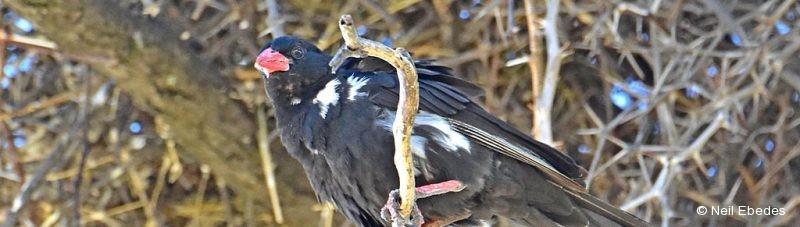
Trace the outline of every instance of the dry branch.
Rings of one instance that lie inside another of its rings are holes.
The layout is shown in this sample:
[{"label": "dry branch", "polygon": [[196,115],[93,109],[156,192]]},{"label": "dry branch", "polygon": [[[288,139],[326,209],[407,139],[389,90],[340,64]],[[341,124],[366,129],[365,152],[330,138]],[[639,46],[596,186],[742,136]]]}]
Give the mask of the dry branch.
[{"label": "dry branch", "polygon": [[[528,33],[528,45],[530,53],[530,57],[528,59],[528,64],[531,75],[531,92],[532,98],[530,100],[537,101],[540,94],[540,81],[544,72],[543,68],[544,60],[542,57],[542,47],[543,45],[541,41],[542,36],[540,30],[540,25],[536,22],[539,18],[534,11],[534,6],[532,0],[525,0],[524,3]],[[531,134],[537,139],[541,141],[540,124],[538,124],[540,116],[536,111],[533,111],[533,122]]]},{"label": "dry branch", "polygon": [[57,48],[56,44],[47,40],[34,38],[22,35],[13,34],[4,30],[0,32],[0,42],[13,44],[18,45],[25,47],[32,48],[48,50],[53,50]]},{"label": "dry branch", "polygon": [[257,130],[258,148],[262,161],[262,165],[265,181],[267,185],[268,193],[272,207],[275,222],[279,224],[283,224],[284,220],[278,194],[274,171],[275,167],[272,160],[272,155],[270,149],[270,140],[268,136],[268,128],[266,114],[266,109],[263,105],[258,108],[257,114],[258,132]]},{"label": "dry branch", "polygon": [[539,130],[537,139],[552,146],[553,145],[552,126],[552,119],[551,115],[553,107],[553,102],[559,77],[560,66],[562,57],[562,48],[559,43],[558,32],[556,27],[557,23],[560,1],[556,0],[550,0],[548,3],[546,16],[543,25],[545,33],[547,56],[547,63],[545,71],[545,77],[543,83],[542,90],[536,104],[535,109],[537,118],[536,121],[536,126]]},{"label": "dry branch", "polygon": [[74,150],[78,140],[74,138],[81,128],[82,122],[87,119],[80,119],[81,116],[77,116],[73,119],[73,123],[69,128],[67,133],[63,133],[50,151],[46,158],[40,162],[33,174],[22,186],[20,190],[14,198],[11,205],[5,214],[4,222],[0,226],[5,227],[15,226],[18,218],[26,204],[32,201],[30,198],[45,180],[46,175],[56,166],[65,161],[65,156],[68,156],[69,151]]},{"label": "dry branch", "polygon": [[84,87],[84,95],[79,113],[79,119],[81,119],[81,142],[82,150],[80,155],[77,173],[73,183],[73,188],[72,203],[73,209],[71,225],[78,226],[81,222],[81,216],[80,212],[81,206],[81,185],[83,182],[84,171],[86,166],[87,158],[91,152],[89,138],[90,120],[89,116],[91,111],[91,88],[92,74],[90,73],[85,75]]},{"label": "dry branch", "polygon": [[359,57],[374,56],[384,60],[397,69],[400,82],[400,93],[396,116],[392,129],[394,137],[395,149],[394,162],[396,166],[400,182],[400,194],[401,198],[400,213],[403,218],[408,218],[412,211],[415,195],[415,186],[413,174],[413,162],[410,149],[410,141],[413,124],[418,108],[418,86],[416,69],[408,52],[403,48],[392,49],[378,42],[357,37],[353,20],[350,15],[343,15],[339,21],[339,25],[345,44],[332,59],[330,64],[334,73],[347,57]]},{"label": "dry branch", "polygon": [[[435,58],[498,96],[485,99],[492,111],[516,126],[529,123],[533,107],[526,109],[529,99],[518,97],[520,93],[541,92],[547,61],[545,35],[546,6],[557,1],[525,1],[531,9],[506,1],[486,1],[476,4],[463,4],[456,1],[405,1],[375,4],[365,0],[328,4],[310,4],[297,0],[218,1],[210,0],[145,1],[148,8],[161,9],[161,13],[142,20],[139,1],[70,0],[59,1],[1,0],[5,8],[34,24],[34,33],[18,33],[13,20],[6,20],[7,27],[0,35],[0,43],[18,48],[0,49],[1,56],[35,57],[33,70],[3,78],[10,86],[2,91],[0,133],[10,152],[0,151],[1,160],[20,167],[14,172],[0,171],[1,187],[9,191],[0,198],[8,202],[2,215],[11,209],[16,195],[36,200],[17,199],[23,205],[13,222],[45,226],[72,220],[68,187],[55,187],[76,177],[80,141],[60,145],[66,154],[46,153],[61,140],[71,121],[63,116],[78,115],[83,90],[75,88],[84,72],[73,68],[90,64],[94,82],[114,81],[108,111],[102,106],[94,112],[109,119],[92,123],[92,132],[101,131],[100,139],[115,138],[95,144],[86,164],[85,182],[114,182],[82,185],[82,224],[118,226],[218,220],[220,225],[272,225],[273,216],[259,167],[258,138],[255,108],[244,114],[238,110],[258,106],[261,91],[253,80],[227,81],[233,90],[213,78],[226,78],[225,72],[258,76],[258,72],[236,64],[254,54],[260,42],[282,23],[287,32],[304,38],[321,37],[319,46],[325,51],[340,38],[333,22],[346,12],[372,18],[362,23],[372,38],[394,38],[394,44],[415,44],[414,52]],[[800,154],[800,118],[795,113],[800,99],[800,69],[797,63],[800,35],[796,28],[796,0],[766,1],[762,4],[714,0],[688,1],[613,2],[560,0],[559,22],[575,22],[557,28],[561,44],[574,47],[576,57],[563,59],[557,99],[553,104],[552,129],[566,129],[561,137],[569,149],[580,151],[577,160],[590,168],[588,183],[593,194],[657,224],[672,225],[727,223],[737,225],[776,226],[799,222],[800,197],[797,188]],[[286,226],[315,226],[321,221],[305,212],[317,202],[302,180],[302,169],[284,152],[271,153],[281,170],[276,182],[280,192],[295,190],[299,192],[280,194]],[[715,206],[740,205],[786,207],[787,215],[758,217],[693,215],[698,205]],[[208,193],[219,193],[221,197],[196,203],[195,197],[169,196],[174,187],[194,186],[190,195],[197,195],[200,164],[210,165],[217,187],[208,187]],[[165,150],[162,154],[147,152],[124,160],[114,155],[138,154],[126,146],[136,138],[149,138],[145,150]],[[50,154],[63,158],[37,183],[21,188],[23,182],[31,182]],[[538,48],[538,77],[528,75],[529,68],[514,66],[531,60],[524,47]],[[114,185],[130,186],[133,197],[107,200],[93,196],[95,191],[103,195],[116,190]],[[124,125],[132,119],[142,120],[143,135],[127,136]],[[321,212],[324,226],[339,226],[340,217],[327,207]],[[617,87],[631,98],[627,108],[612,101]],[[146,172],[159,173],[154,185],[140,179]],[[527,30],[518,20],[522,13],[532,16]],[[43,204],[64,204],[48,211],[36,208]],[[159,216],[161,210],[177,210],[182,214]],[[117,171],[125,177],[110,178],[104,171]],[[396,26],[392,21],[415,23],[413,27]],[[275,140],[279,135],[272,127],[268,139]],[[19,67],[21,61],[5,60],[0,61]],[[15,139],[25,143],[15,151]],[[533,79],[533,91],[525,91]],[[207,66],[217,66],[221,69],[205,70]],[[66,130],[51,131],[55,125]],[[185,48],[185,43],[202,49]],[[383,9],[368,8],[379,4]]]}]

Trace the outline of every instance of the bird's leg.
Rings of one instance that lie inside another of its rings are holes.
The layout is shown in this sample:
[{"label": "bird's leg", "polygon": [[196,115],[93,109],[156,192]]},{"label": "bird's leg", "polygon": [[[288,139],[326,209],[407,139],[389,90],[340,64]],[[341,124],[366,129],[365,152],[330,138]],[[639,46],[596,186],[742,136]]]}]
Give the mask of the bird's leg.
[{"label": "bird's leg", "polygon": [[[413,226],[415,227],[420,226],[425,222],[421,212],[414,202],[412,213],[408,220],[402,218],[399,212],[400,199],[399,190],[395,189],[390,192],[389,197],[385,205],[380,212],[383,219],[394,223],[401,224],[400,226]],[[419,199],[451,192],[458,192],[464,189],[465,187],[462,182],[455,180],[450,180],[443,182],[425,185],[415,188],[415,198]]]}]

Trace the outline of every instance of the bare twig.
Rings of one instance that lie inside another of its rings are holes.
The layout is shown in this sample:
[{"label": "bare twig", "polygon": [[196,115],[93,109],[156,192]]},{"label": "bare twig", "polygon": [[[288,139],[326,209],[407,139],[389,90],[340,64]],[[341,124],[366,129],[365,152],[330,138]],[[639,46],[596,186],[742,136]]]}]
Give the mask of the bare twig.
[{"label": "bare twig", "polygon": [[21,116],[45,109],[51,107],[56,106],[69,101],[79,95],[79,91],[69,91],[38,102],[34,102],[27,105],[13,112],[9,113],[0,113],[0,121],[6,121],[11,120],[16,117]]},{"label": "bare twig", "polygon": [[19,192],[15,197],[10,208],[6,211],[5,222],[0,227],[10,227],[15,225],[20,213],[32,195],[44,180],[45,175],[55,166],[60,165],[59,162],[63,162],[66,151],[71,149],[70,147],[75,144],[72,139],[72,135],[75,135],[79,128],[77,123],[79,120],[77,116],[75,120],[76,124],[72,126],[68,132],[63,134],[60,139],[53,148],[47,158],[42,161],[38,166],[32,177],[23,184]]},{"label": "bare twig", "polygon": [[381,6],[375,2],[371,0],[359,0],[359,3],[365,7],[369,10],[378,15],[388,24],[396,27],[400,25],[401,24],[397,23],[397,19],[389,12]]},{"label": "bare twig", "polygon": [[81,205],[80,190],[83,179],[83,175],[86,164],[86,160],[90,152],[89,139],[88,137],[90,124],[89,123],[89,112],[91,104],[91,81],[92,73],[87,73],[85,76],[86,80],[84,82],[85,89],[84,98],[81,109],[79,113],[82,120],[81,125],[81,136],[82,150],[79,161],[77,173],[73,183],[74,190],[72,205],[74,206],[72,211],[74,219],[72,221],[72,226],[79,226],[81,222],[81,216],[80,211]]},{"label": "bare twig", "polygon": [[733,15],[731,11],[727,5],[723,4],[716,0],[705,0],[702,1],[705,5],[707,9],[711,10],[719,19],[722,25],[726,27],[725,31],[726,30],[737,34],[741,37],[743,45],[748,46],[752,45],[749,40],[748,35],[741,26],[738,25],[735,20]]},{"label": "bare twig", "polygon": [[[0,121],[0,128],[3,128],[0,131],[2,133],[6,136],[5,140],[5,145],[7,146],[7,150],[11,160],[13,163],[13,168],[15,172],[16,176],[14,176],[14,179],[21,183],[21,182],[25,182],[25,172],[20,159],[20,155],[17,150],[16,145],[13,144],[14,136],[10,129],[8,125],[5,121]],[[0,143],[1,148],[4,144]]]},{"label": "bare twig", "polygon": [[[6,34],[12,34],[5,29],[2,29],[2,34],[0,34],[0,36],[2,36],[0,40],[0,63],[5,64],[6,64],[5,55],[7,54],[5,53],[6,47],[6,39],[5,41],[6,36],[9,36]],[[5,72],[2,72],[5,70],[0,70],[0,80],[3,80],[5,77]]]},{"label": "bare twig", "polygon": [[272,35],[272,37],[278,37],[285,36],[285,33],[283,27],[284,22],[280,15],[278,3],[274,0],[266,0],[267,4],[268,15],[267,18],[268,30]]},{"label": "bare twig", "polygon": [[558,17],[559,5],[559,0],[549,0],[547,12],[543,25],[545,31],[545,35],[547,48],[547,64],[541,93],[536,102],[534,109],[535,121],[534,125],[536,130],[534,134],[536,139],[551,146],[553,145],[551,112],[557,84],[559,77],[561,53],[556,26]]},{"label": "bare twig", "polygon": [[0,42],[13,44],[18,45],[29,48],[43,49],[46,50],[51,51],[57,48],[56,44],[50,41],[34,38],[28,36],[15,34],[3,30],[0,34]]},{"label": "bare twig", "polygon": [[258,128],[257,135],[259,152],[262,160],[262,166],[266,184],[276,224],[282,224],[284,220],[278,194],[274,171],[275,168],[273,164],[270,148],[270,142],[268,136],[268,127],[266,117],[266,109],[263,105],[258,108],[257,114]]},{"label": "bare twig", "polygon": [[330,202],[324,202],[321,206],[321,212],[320,217],[321,221],[320,223],[320,227],[332,227],[335,208]]},{"label": "bare twig", "polygon": [[[535,103],[538,100],[540,92],[542,74],[544,74],[544,69],[543,65],[544,63],[541,39],[542,39],[541,26],[536,22],[539,18],[534,11],[534,6],[532,0],[525,0],[524,2],[526,18],[528,30],[528,37],[530,56],[527,58],[529,67],[531,74],[531,91],[532,99]],[[533,121],[532,129],[531,133],[535,138],[540,140],[540,124],[538,124],[540,116],[538,116],[537,112],[533,111],[532,115]]]},{"label": "bare twig", "polygon": [[205,206],[204,200],[208,186],[208,182],[210,178],[211,174],[211,170],[210,166],[204,164],[200,166],[200,170],[201,174],[199,183],[196,190],[197,196],[195,197],[194,206],[198,208],[195,211],[196,213],[193,218],[189,225],[198,225],[204,222],[203,217],[204,217],[203,212],[203,206]]},{"label": "bare twig", "polygon": [[418,108],[418,89],[416,69],[408,52],[403,48],[392,49],[378,42],[357,37],[353,20],[350,15],[343,15],[338,23],[346,45],[339,50],[330,63],[334,72],[348,57],[360,57],[373,56],[383,59],[397,69],[400,82],[400,93],[396,116],[392,129],[394,137],[395,149],[394,162],[398,172],[400,183],[400,194],[401,198],[400,211],[401,216],[407,219],[412,211],[415,195],[415,186],[413,174],[413,162],[410,150],[410,141],[413,124]]},{"label": "bare twig", "polygon": [[712,122],[689,146],[679,153],[670,159],[671,164],[676,164],[685,160],[690,156],[697,156],[699,151],[705,146],[708,141],[723,125],[726,115],[722,113],[718,113]]}]

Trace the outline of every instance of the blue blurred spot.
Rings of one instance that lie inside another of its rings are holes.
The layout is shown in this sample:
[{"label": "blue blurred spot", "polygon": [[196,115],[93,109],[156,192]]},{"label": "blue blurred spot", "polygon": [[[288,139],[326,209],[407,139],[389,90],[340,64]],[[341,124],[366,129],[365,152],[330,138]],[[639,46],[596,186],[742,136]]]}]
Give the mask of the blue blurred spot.
[{"label": "blue blurred spot", "polygon": [[27,20],[22,18],[18,18],[15,22],[15,26],[17,27],[26,33],[29,33],[33,31],[33,26],[31,22]]},{"label": "blue blurred spot", "polygon": [[685,92],[687,97],[691,98],[695,98],[698,96],[699,88],[695,85],[691,85],[690,87],[686,88],[686,90]]},{"label": "blue blurred spot", "polygon": [[383,38],[381,41],[381,43],[387,46],[392,47],[393,45],[393,40],[390,38]]},{"label": "blue blurred spot", "polygon": [[7,57],[6,62],[7,63],[12,63],[16,61],[18,57],[18,55],[13,53]]},{"label": "blue blurred spot", "polygon": [[476,6],[480,5],[482,1],[480,0],[472,0],[472,5],[473,7]]},{"label": "blue blurred spot", "polygon": [[733,120],[733,119],[732,115],[724,115],[724,113],[723,114],[721,110],[718,114],[720,114],[726,116],[725,118],[726,123],[731,124]]},{"label": "blue blurred spot", "polygon": [[3,71],[5,76],[10,78],[14,78],[17,75],[18,71],[16,66],[10,63],[5,65],[4,64]]},{"label": "blue blurred spot", "polygon": [[713,177],[716,176],[718,169],[716,165],[714,165],[710,166],[707,170],[707,174],[709,177]]},{"label": "blue blurred spot", "polygon": [[706,72],[707,76],[711,77],[715,77],[718,73],[718,68],[716,66],[712,65],[706,69]]},{"label": "blue blurred spot", "polygon": [[645,33],[642,33],[640,38],[641,38],[642,41],[649,42],[649,40],[650,38],[648,33],[644,32]]},{"label": "blue blurred spot", "polygon": [[18,66],[20,71],[24,73],[25,73],[29,72],[32,68],[33,62],[36,60],[34,56],[30,56],[21,60]]},{"label": "blue blurred spot", "polygon": [[7,11],[7,13],[3,15],[3,20],[6,21],[11,21],[18,17],[17,16],[15,13],[9,11],[8,13]]},{"label": "blue blurred spot", "polygon": [[647,109],[648,108],[648,104],[646,100],[641,100],[638,104],[638,110],[643,111]]},{"label": "blue blurred spot", "polygon": [[789,11],[785,16],[786,19],[792,21],[794,21],[796,19],[796,15],[793,11]]},{"label": "blue blurred spot", "polygon": [[791,30],[791,29],[787,24],[780,20],[778,20],[775,25],[775,27],[779,35],[784,35],[788,34]]},{"label": "blue blurred spot", "polygon": [[759,159],[755,160],[754,166],[758,168],[761,167],[762,167],[763,163],[763,159],[761,158],[757,158]]},{"label": "blue blurred spot", "polygon": [[141,123],[138,121],[134,121],[129,125],[129,129],[131,133],[137,134],[141,132],[142,128]]},{"label": "blue blurred spot", "polygon": [[20,135],[21,136],[15,136],[13,139],[13,144],[16,148],[20,148],[24,146],[26,143],[26,138],[24,136]]},{"label": "blue blurred spot", "polygon": [[610,96],[612,103],[612,104],[621,109],[626,109],[630,106],[633,101],[631,96],[622,89],[620,85],[616,84],[613,87],[610,92]]},{"label": "blue blurred spot", "polygon": [[661,131],[661,128],[659,124],[655,124],[652,129],[652,133],[655,135],[659,135]]},{"label": "blue blurred spot", "polygon": [[515,52],[511,51],[510,51],[506,53],[505,52],[504,58],[505,56],[505,60],[511,60],[516,58],[517,54]]},{"label": "blue blurred spot", "polygon": [[800,92],[794,92],[791,99],[793,103],[799,103],[800,101]]},{"label": "blue blurred spot", "polygon": [[19,136],[20,137],[14,137],[13,142],[14,146],[17,148],[19,148],[25,145],[26,141],[27,140],[23,137]]},{"label": "blue blurred spot", "polygon": [[730,34],[729,37],[730,42],[734,44],[736,46],[742,46],[742,39],[739,34],[735,34],[734,32],[734,34]]},{"label": "blue blurred spot", "polygon": [[596,65],[597,63],[597,59],[596,57],[592,57],[590,60],[590,62],[592,65]]},{"label": "blue blurred spot", "polygon": [[771,139],[767,139],[766,144],[765,142],[764,149],[768,152],[772,152],[774,150],[775,146],[775,145],[774,141],[770,138]]},{"label": "blue blurred spot", "polygon": [[590,152],[590,150],[588,146],[584,144],[582,144],[578,147],[578,151],[583,154],[586,154]]},{"label": "blue blurred spot", "polygon": [[0,89],[7,89],[9,87],[10,83],[10,79],[7,77],[3,77],[2,81],[1,79],[0,82]]},{"label": "blue blurred spot", "polygon": [[360,36],[362,36],[366,34],[368,30],[364,25],[361,25],[357,27],[357,34]]},{"label": "blue blurred spot", "polygon": [[649,90],[643,82],[639,80],[631,79],[630,78],[626,80],[627,86],[628,84],[629,89],[641,96],[649,96],[650,92]]},{"label": "blue blurred spot", "polygon": [[468,10],[464,9],[460,10],[459,14],[459,18],[463,20],[466,20],[470,18],[470,12]]}]

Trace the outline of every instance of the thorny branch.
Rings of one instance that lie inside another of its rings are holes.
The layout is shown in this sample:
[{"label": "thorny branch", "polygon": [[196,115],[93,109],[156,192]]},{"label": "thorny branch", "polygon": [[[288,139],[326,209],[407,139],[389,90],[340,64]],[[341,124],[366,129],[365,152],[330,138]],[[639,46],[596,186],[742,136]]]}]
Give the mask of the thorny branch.
[{"label": "thorny branch", "polygon": [[[536,21],[540,19],[534,11],[534,6],[532,0],[525,0],[524,3],[528,33],[528,47],[530,52],[530,56],[528,59],[528,64],[531,75],[531,90],[532,100],[536,101],[539,97],[540,93],[540,87],[543,70],[542,48],[540,26]],[[541,117],[535,110],[533,113],[533,122],[531,134],[537,139],[541,140],[540,136],[541,134],[541,125],[537,123]],[[549,144],[551,142],[545,142]]]},{"label": "thorny branch", "polygon": [[559,5],[560,1],[555,0],[548,1],[547,13],[544,22],[544,26],[547,49],[547,63],[545,71],[545,76],[541,92],[539,98],[536,102],[534,110],[536,118],[535,121],[535,127],[539,130],[536,134],[536,139],[553,146],[552,125],[552,121],[551,116],[557,83],[559,79],[559,73],[562,56],[556,26],[558,17]]},{"label": "thorny branch", "polygon": [[[410,44],[416,54],[433,57],[487,90],[501,95],[485,99],[498,115],[516,125],[530,124],[529,99],[517,97],[531,84],[528,68],[516,66],[528,60],[529,32],[522,32],[510,20],[505,24],[501,18],[519,19],[527,13],[540,17],[530,22],[544,35],[545,1],[530,1],[540,5],[529,13],[510,1],[484,1],[473,6],[455,1],[403,1],[380,4],[394,19],[367,7],[368,1],[354,1],[332,7],[328,4],[310,4],[297,0],[220,1],[216,0],[183,0],[157,3],[147,0],[148,8],[164,7],[159,15],[146,21],[166,25],[153,29],[145,23],[106,26],[132,20],[128,12],[139,14],[137,1],[125,1],[122,11],[108,1],[69,1],[62,5],[38,4],[33,1],[5,0],[2,4],[35,24],[35,34],[15,34],[13,20],[3,21],[8,26],[0,36],[0,44],[14,45],[18,50],[0,48],[1,52],[39,56],[34,71],[0,79],[11,81],[8,90],[1,91],[4,101],[0,115],[7,128],[5,149],[16,154],[27,173],[0,173],[0,177],[10,178],[3,187],[16,188],[31,179],[50,154],[34,147],[53,147],[67,129],[41,137],[31,135],[44,126],[31,123],[55,119],[62,124],[74,124],[60,114],[75,113],[83,90],[37,82],[42,78],[69,79],[83,74],[39,74],[54,66],[68,71],[73,61],[52,62],[63,58],[100,68],[98,80],[121,80],[109,102],[109,110],[119,114],[115,122],[125,123],[137,118],[147,130],[149,115],[172,127],[175,135],[160,137],[166,150],[159,162],[139,162],[140,158],[118,159],[135,151],[125,147],[136,138],[159,138],[152,132],[118,138],[110,149],[98,142],[86,164],[86,171],[111,171],[121,165],[123,177],[110,178],[100,174],[85,174],[86,182],[115,182],[111,184],[84,184],[82,190],[106,194],[114,190],[113,185],[129,185],[135,197],[107,203],[83,194],[83,223],[120,225],[120,217],[143,217],[146,221],[125,219],[127,225],[161,222],[153,214],[166,209],[185,213],[166,218],[225,221],[229,225],[260,225],[258,210],[269,210],[266,193],[254,174],[262,169],[225,166],[218,157],[247,157],[255,168],[256,155],[220,138],[226,138],[254,145],[255,124],[217,124],[214,119],[245,119],[238,114],[208,111],[201,120],[211,127],[208,136],[194,137],[197,124],[185,122],[196,117],[179,115],[155,104],[165,103],[190,112],[202,112],[193,106],[209,106],[216,110],[232,110],[203,100],[227,100],[203,86],[203,99],[170,99],[196,93],[181,72],[150,67],[152,58],[175,70],[186,64],[179,58],[195,53],[169,40],[179,40],[169,27],[184,28],[195,35],[184,42],[199,41],[203,56],[224,60],[222,70],[259,78],[257,72],[237,68],[239,57],[252,55],[264,35],[271,34],[271,22],[282,22],[293,35],[318,38],[322,50],[340,39],[334,21],[346,12],[371,17],[363,25],[400,35],[394,43]],[[743,225],[778,226],[797,222],[800,200],[796,186],[800,146],[798,140],[800,85],[796,54],[800,46],[796,17],[800,11],[796,0],[746,1],[654,1],[648,2],[560,1],[559,22],[560,42],[576,50],[574,57],[564,59],[551,121],[553,129],[566,130],[557,136],[582,164],[590,165],[589,183],[597,196],[652,221],[678,225],[730,222]],[[219,193],[235,192],[227,205],[243,207],[223,216],[207,212],[197,212],[195,206],[175,206],[183,199],[165,195],[174,186],[198,185],[196,174],[180,174],[196,171],[198,165],[182,162],[177,154],[211,166],[214,179]],[[70,210],[51,209],[58,212],[43,212],[35,208],[41,202],[59,205],[65,188],[48,182],[76,177],[76,162],[58,161],[29,198],[42,200],[26,201],[15,223],[50,224],[37,222],[38,217],[70,217]],[[784,207],[788,212],[783,216],[747,218],[741,216],[717,217],[691,215],[697,205],[739,205]],[[280,195],[283,201],[304,201],[282,207],[305,208],[317,203],[309,193]],[[392,21],[417,20],[422,13],[433,19],[420,29],[393,26]],[[287,211],[284,224],[306,226],[319,220]],[[145,78],[160,82],[164,75],[177,75],[178,87],[142,86]],[[536,92],[540,92],[546,64],[544,37],[538,38],[540,76]],[[244,80],[235,82],[235,100],[259,91]],[[626,107],[612,103],[612,86],[633,97]],[[146,172],[158,167],[157,184],[142,184],[137,169]],[[146,47],[158,47],[158,51],[128,51],[132,33]],[[70,143],[62,159],[73,160],[80,151],[80,142]],[[152,88],[182,91],[179,96],[165,95],[152,99]],[[65,27],[81,30],[78,34],[107,34],[75,37],[60,30]],[[628,80],[641,83],[649,94],[638,94]],[[102,133],[102,139],[126,131],[124,127]],[[113,16],[102,16],[86,10],[98,7]],[[189,61],[192,68],[212,64],[196,59]],[[13,147],[18,131],[26,142],[20,147]],[[325,209],[321,215],[329,222],[334,212]],[[386,32],[367,31],[371,37],[385,37]],[[16,193],[2,193],[5,201],[13,201]],[[291,179],[278,178],[277,186],[283,188]],[[224,77],[212,71],[193,76]],[[257,106],[255,99],[241,99],[249,106]],[[275,162],[289,157],[273,152]],[[278,14],[268,6],[269,2],[281,7]],[[129,99],[140,105],[113,103]],[[4,161],[15,156],[1,150]],[[274,141],[278,134],[272,127],[269,138]],[[97,121],[92,132],[107,125]],[[164,60],[163,52],[179,52]],[[98,17],[98,26],[87,23]],[[108,36],[116,42],[102,42]],[[232,149],[223,156],[214,155]],[[501,10],[506,3],[510,11]],[[258,8],[241,7],[256,4]]]},{"label": "thorny branch", "polygon": [[339,25],[345,44],[336,54],[330,63],[333,71],[339,68],[347,57],[360,57],[375,56],[387,62],[397,69],[400,82],[400,93],[396,116],[392,129],[394,137],[395,149],[394,161],[397,169],[400,182],[400,194],[401,198],[400,213],[403,218],[408,218],[411,213],[415,199],[415,186],[413,174],[413,162],[410,149],[410,141],[413,124],[418,108],[419,99],[418,94],[417,73],[409,53],[403,48],[392,49],[380,43],[357,36],[353,20],[350,15],[343,15],[339,21]]}]

